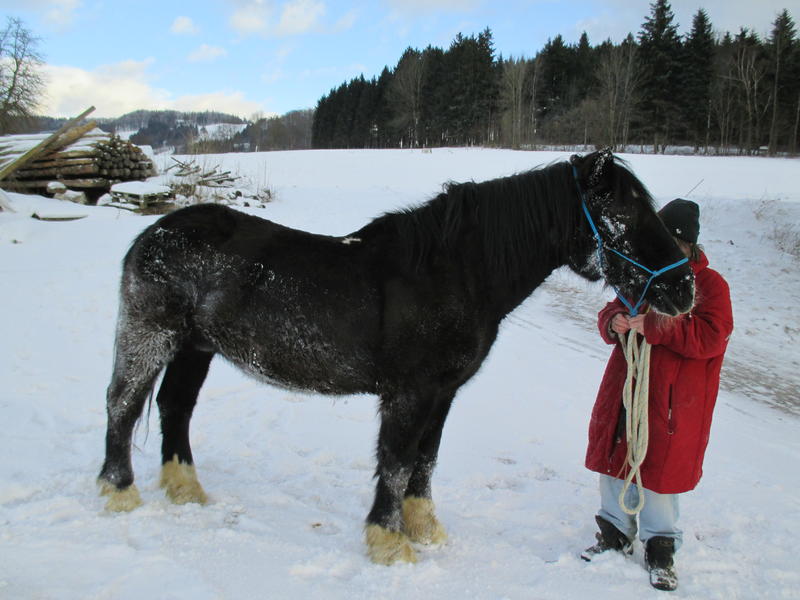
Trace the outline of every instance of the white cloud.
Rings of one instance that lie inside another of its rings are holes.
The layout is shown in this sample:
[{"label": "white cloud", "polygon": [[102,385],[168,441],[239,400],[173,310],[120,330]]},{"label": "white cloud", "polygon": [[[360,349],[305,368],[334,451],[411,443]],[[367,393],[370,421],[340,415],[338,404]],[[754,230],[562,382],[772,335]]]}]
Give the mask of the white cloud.
[{"label": "white cloud", "polygon": [[224,48],[216,46],[212,46],[205,44],[203,44],[195,50],[187,57],[190,62],[205,62],[212,61],[219,57],[227,55],[227,52]]},{"label": "white cloud", "polygon": [[266,63],[263,69],[260,77],[261,81],[269,85],[274,84],[281,80],[286,79],[287,76],[283,67],[286,61],[295,50],[290,46],[286,45],[277,50],[271,60]]},{"label": "white cloud", "polygon": [[358,63],[353,63],[349,65],[339,66],[320,67],[302,70],[297,75],[297,79],[302,80],[326,78],[331,78],[343,80],[357,76],[366,72],[366,66]]},{"label": "white cloud", "polygon": [[93,117],[116,117],[131,111],[140,109],[159,110],[171,109],[178,110],[217,110],[243,116],[265,109],[259,103],[247,100],[242,92],[226,90],[192,95],[175,96],[168,90],[154,86],[150,83],[147,71],[154,61],[150,59],[143,61],[127,61],[103,66],[90,71],[74,67],[47,65],[43,68],[48,81],[45,100],[39,107],[40,114],[56,117],[74,117],[93,104],[96,108]]},{"label": "white cloud", "polygon": [[271,4],[261,0],[237,0],[236,7],[229,21],[232,28],[243,35],[247,35],[266,32],[272,12]]},{"label": "white cloud", "polygon": [[246,99],[241,91],[217,91],[204,94],[181,96],[170,102],[169,109],[191,112],[199,112],[210,110],[246,117],[255,113],[264,111],[264,107],[260,104]]},{"label": "white cloud", "polygon": [[[327,11],[325,2],[321,0],[289,0],[282,3],[266,0],[232,0],[235,8],[229,20],[230,26],[241,35],[259,35],[277,37],[286,37],[314,32],[326,31],[322,21]],[[334,26],[334,30],[342,30],[351,27],[355,20],[355,13],[351,11],[339,20]]]},{"label": "white cloud", "polygon": [[357,10],[353,9],[346,13],[334,24],[333,29],[334,32],[340,32],[349,30],[355,26],[357,20],[359,15]]},{"label": "white cloud", "polygon": [[190,17],[182,16],[178,16],[173,22],[169,30],[174,34],[179,35],[193,35],[198,33],[199,29]]},{"label": "white cloud", "polygon": [[48,24],[58,29],[65,28],[71,25],[75,19],[76,13],[83,3],[82,0],[26,0],[24,3],[19,0],[14,0],[10,2],[6,1],[0,2],[0,8],[10,8],[12,13],[24,10],[34,12],[41,15],[43,20]]},{"label": "white cloud", "polygon": [[421,12],[434,12],[438,11],[459,12],[468,12],[473,10],[479,6],[482,2],[481,0],[387,0],[387,2],[397,13],[417,15]]},{"label": "white cloud", "polygon": [[326,11],[324,3],[314,0],[292,0],[284,5],[282,11],[280,19],[276,29],[276,34],[284,36],[302,34],[307,32],[318,26],[320,20],[324,15]]}]

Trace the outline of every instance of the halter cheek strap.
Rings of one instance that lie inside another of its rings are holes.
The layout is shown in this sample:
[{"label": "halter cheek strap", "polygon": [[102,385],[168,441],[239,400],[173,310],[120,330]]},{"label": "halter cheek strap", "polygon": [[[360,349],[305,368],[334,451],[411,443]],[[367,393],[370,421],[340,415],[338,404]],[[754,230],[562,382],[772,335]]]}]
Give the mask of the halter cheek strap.
[{"label": "halter cheek strap", "polygon": [[573,165],[573,174],[579,194],[581,198],[582,208],[595,238],[597,242],[597,253],[602,272],[605,265],[603,250],[605,248],[639,268],[650,274],[649,278],[636,304],[631,304],[620,292],[617,287],[609,283],[622,303],[629,311],[630,316],[637,316],[639,307],[643,304],[645,296],[653,280],[664,273],[688,262],[688,258],[684,258],[672,264],[657,270],[652,270],[646,267],[615,249],[606,247],[594,222],[589,212],[586,201],[586,196],[581,188],[578,176],[577,168]]}]

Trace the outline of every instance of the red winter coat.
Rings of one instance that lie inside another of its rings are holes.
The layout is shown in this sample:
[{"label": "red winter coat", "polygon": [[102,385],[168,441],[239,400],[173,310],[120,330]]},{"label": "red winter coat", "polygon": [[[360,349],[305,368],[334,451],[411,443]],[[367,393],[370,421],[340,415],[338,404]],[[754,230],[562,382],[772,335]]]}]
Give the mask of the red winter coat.
[{"label": "red winter coat", "polygon": [[[680,493],[693,489],[701,478],[703,460],[709,437],[712,415],[718,391],[721,365],[733,324],[729,287],[721,275],[708,267],[708,259],[702,254],[699,260],[691,263],[695,273],[696,303],[690,313],[672,318],[652,312],[645,314],[644,336],[651,345],[649,401],[649,446],[641,470],[642,486],[658,493]],[[626,375],[627,365],[616,335],[609,327],[615,314],[627,312],[618,298],[606,306],[597,317],[601,335],[607,343],[615,345],[598,392],[589,427],[589,443],[585,462],[587,469],[623,479],[628,473],[625,463],[627,448],[624,425],[618,428],[622,410],[622,392]]]}]

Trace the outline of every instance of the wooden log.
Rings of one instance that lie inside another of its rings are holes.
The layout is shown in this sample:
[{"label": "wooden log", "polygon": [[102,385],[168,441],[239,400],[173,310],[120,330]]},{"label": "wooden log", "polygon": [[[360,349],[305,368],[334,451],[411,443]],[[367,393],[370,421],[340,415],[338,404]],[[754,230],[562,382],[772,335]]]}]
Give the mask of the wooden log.
[{"label": "wooden log", "polygon": [[0,168],[0,180],[2,180],[17,169],[35,158],[49,149],[50,144],[65,132],[81,121],[95,109],[94,105],[76,117],[70,120],[40,143],[7,164]]},{"label": "wooden log", "polygon": [[56,151],[69,145],[82,138],[88,132],[96,128],[97,124],[95,121],[91,121],[81,126],[76,127],[69,130],[60,136],[50,144],[46,153],[47,154]]},{"label": "wooden log", "polygon": [[80,158],[91,157],[100,159],[100,153],[96,150],[63,150],[49,155],[48,154],[48,159],[56,160],[57,159]]},{"label": "wooden log", "polygon": [[109,179],[97,177],[99,178],[71,179],[58,179],[69,188],[103,188],[107,189],[110,187],[111,183]]},{"label": "wooden log", "polygon": [[40,180],[6,180],[0,181],[0,185],[5,189],[13,190],[46,189],[48,183],[55,181],[62,183],[69,188],[78,188],[82,189],[97,188],[101,188],[108,189],[112,183],[109,179],[101,177],[95,178],[72,179],[64,178],[55,178]]},{"label": "wooden log", "polygon": [[59,177],[63,175],[90,174],[96,174],[99,170],[96,164],[88,164],[86,165],[64,166],[55,167],[20,169],[15,172],[15,177],[22,179],[30,179],[34,178],[38,179],[52,177]]},{"label": "wooden log", "polygon": [[64,166],[65,167],[90,164],[98,164],[98,160],[94,157],[76,158],[50,159],[49,156],[47,160],[41,159],[31,162],[28,167],[30,169],[35,169]]}]

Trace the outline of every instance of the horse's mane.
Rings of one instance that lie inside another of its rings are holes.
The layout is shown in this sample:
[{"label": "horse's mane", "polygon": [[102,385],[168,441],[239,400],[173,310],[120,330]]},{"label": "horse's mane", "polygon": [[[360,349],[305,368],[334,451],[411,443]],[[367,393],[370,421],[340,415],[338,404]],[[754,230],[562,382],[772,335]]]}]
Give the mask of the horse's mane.
[{"label": "horse's mane", "polygon": [[556,244],[554,240],[570,240],[574,238],[580,209],[576,184],[571,167],[567,162],[560,162],[511,176],[481,182],[447,183],[443,192],[420,206],[386,214],[372,222],[365,230],[376,228],[395,231],[398,239],[396,250],[402,256],[393,256],[412,270],[418,269],[439,253],[462,254],[466,258],[478,256],[484,268],[502,275],[511,276],[530,265],[533,258],[542,264],[564,259],[569,248],[568,244]]}]

